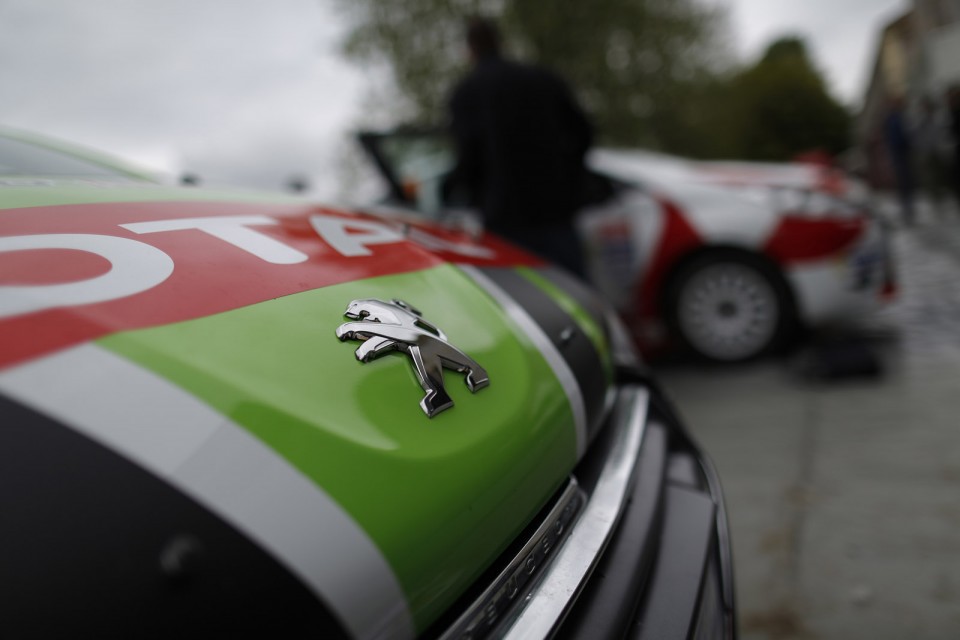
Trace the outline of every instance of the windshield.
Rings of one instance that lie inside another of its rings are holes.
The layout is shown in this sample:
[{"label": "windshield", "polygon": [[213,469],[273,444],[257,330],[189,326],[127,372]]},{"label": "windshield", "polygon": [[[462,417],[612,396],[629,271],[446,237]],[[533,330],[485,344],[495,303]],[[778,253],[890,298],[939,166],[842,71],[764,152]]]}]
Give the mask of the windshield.
[{"label": "windshield", "polygon": [[99,163],[52,149],[7,137],[0,137],[0,175],[15,176],[102,177],[115,177],[130,178],[128,174]]},{"label": "windshield", "polygon": [[442,176],[452,169],[454,164],[454,153],[451,141],[447,136],[437,134],[421,136],[390,136],[383,139],[381,149],[386,160],[402,183],[412,182],[419,183]]},{"label": "windshield", "polygon": [[373,152],[378,155],[385,166],[385,176],[392,184],[392,190],[404,202],[430,217],[438,217],[444,208],[441,196],[441,186],[445,177],[455,165],[455,153],[452,140],[442,133],[405,133],[382,135],[370,140],[374,146]]}]

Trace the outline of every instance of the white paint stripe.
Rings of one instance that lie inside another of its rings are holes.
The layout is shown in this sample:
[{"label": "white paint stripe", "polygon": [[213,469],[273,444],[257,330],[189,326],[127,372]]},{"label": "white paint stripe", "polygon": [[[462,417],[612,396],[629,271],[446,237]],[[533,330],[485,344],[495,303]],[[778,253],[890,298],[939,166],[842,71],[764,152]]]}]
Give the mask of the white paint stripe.
[{"label": "white paint stripe", "polygon": [[577,460],[583,455],[586,445],[586,413],[584,401],[579,385],[573,372],[565,359],[537,322],[508,294],[494,282],[475,267],[463,264],[458,267],[498,302],[512,320],[520,327],[541,353],[559,381],[566,395],[573,414],[576,437]]},{"label": "white paint stripe", "polygon": [[72,427],[142,465],[188,495],[253,539],[311,588],[329,606],[353,636],[360,638],[410,638],[415,630],[403,591],[388,563],[367,535],[327,494],[266,445],[216,411],[168,381],[100,347],[88,343],[0,373],[0,391]]},{"label": "white paint stripe", "polygon": [[107,446],[137,460],[162,477],[170,476],[217,428],[225,419],[192,397],[187,401],[182,390],[144,370],[96,346],[87,343],[0,373],[0,389]]}]

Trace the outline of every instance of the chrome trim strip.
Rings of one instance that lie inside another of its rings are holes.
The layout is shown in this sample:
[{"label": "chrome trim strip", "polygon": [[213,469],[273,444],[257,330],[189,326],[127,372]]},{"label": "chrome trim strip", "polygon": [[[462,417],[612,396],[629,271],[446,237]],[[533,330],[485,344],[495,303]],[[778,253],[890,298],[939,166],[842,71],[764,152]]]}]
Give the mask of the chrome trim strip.
[{"label": "chrome trim strip", "polygon": [[537,584],[538,578],[554,557],[553,552],[562,545],[584,505],[586,498],[575,479],[571,477],[562,495],[520,551],[483,593],[455,623],[442,635],[440,640],[452,640],[458,638],[481,638],[488,635],[509,619],[510,609],[524,600]]},{"label": "chrome trim strip", "polygon": [[645,430],[649,398],[648,390],[641,387],[628,387],[622,390],[613,419],[616,436],[605,465],[580,519],[546,571],[543,578],[530,595],[527,603],[503,637],[516,640],[548,637],[562,620],[595,566],[617,523],[625,502]]},{"label": "chrome trim strip", "polygon": [[539,351],[553,371],[566,395],[573,414],[576,439],[576,455],[578,460],[583,456],[587,442],[587,424],[585,404],[581,390],[576,378],[566,360],[540,326],[512,297],[478,269],[470,265],[460,264],[459,269],[488,293],[504,310],[507,314],[521,329]]}]

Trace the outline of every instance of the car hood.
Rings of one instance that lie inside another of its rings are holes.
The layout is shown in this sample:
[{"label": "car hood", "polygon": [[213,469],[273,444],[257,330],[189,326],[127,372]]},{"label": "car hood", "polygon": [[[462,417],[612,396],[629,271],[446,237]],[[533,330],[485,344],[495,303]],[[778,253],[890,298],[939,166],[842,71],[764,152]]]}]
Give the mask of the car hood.
[{"label": "car hood", "polygon": [[[612,374],[603,324],[575,282],[494,238],[473,239],[430,225],[319,207],[294,198],[69,181],[7,185],[0,204],[0,394],[51,417],[172,486],[256,543],[317,596],[350,634],[410,636],[427,628],[489,566],[561,486],[603,415]],[[423,345],[450,345],[442,378],[453,405],[429,418],[421,404],[429,384],[417,375],[410,343],[383,340],[376,358],[360,362],[358,323],[379,331],[395,325],[396,305],[398,300],[420,311]],[[84,553],[119,553],[106,542]],[[481,367],[490,384],[468,387],[479,378]]]}]

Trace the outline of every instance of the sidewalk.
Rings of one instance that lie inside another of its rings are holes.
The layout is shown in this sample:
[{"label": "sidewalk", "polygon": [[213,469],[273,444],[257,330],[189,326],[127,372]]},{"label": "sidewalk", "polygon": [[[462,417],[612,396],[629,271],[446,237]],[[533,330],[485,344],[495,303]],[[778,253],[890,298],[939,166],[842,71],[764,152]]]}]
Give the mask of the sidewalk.
[{"label": "sidewalk", "polygon": [[887,367],[884,377],[819,383],[802,380],[785,361],[769,361],[732,369],[679,366],[660,371],[659,377],[702,444],[718,465],[728,501],[734,547],[741,630],[744,639],[791,638],[950,639],[960,637],[960,218],[942,226],[921,219],[917,228],[898,231],[893,241],[901,262],[903,289],[900,301],[863,325],[866,334],[883,339],[878,350]]}]

